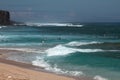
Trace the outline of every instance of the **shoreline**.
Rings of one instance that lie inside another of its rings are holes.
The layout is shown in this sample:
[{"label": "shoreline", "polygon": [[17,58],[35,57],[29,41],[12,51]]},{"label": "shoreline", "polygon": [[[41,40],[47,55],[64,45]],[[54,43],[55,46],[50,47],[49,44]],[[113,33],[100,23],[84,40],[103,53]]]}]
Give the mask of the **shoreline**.
[{"label": "shoreline", "polygon": [[53,80],[75,80],[75,79],[63,76],[61,76],[49,73],[40,71],[41,72],[33,70],[29,68],[28,69],[26,68],[16,66],[7,64],[5,63],[0,63],[0,80],[50,80],[48,79]]},{"label": "shoreline", "polygon": [[[24,79],[17,79],[17,76],[16,79],[9,79],[12,80],[39,80],[40,77],[41,78],[42,77],[43,77],[45,78],[40,80],[91,80],[93,80],[85,77],[79,77],[81,78],[76,77],[68,76],[60,74],[56,74],[52,72],[44,70],[44,68],[40,67],[34,66],[31,64],[24,63],[18,62],[11,60],[7,60],[6,58],[10,55],[12,55],[8,53],[15,52],[20,52],[16,50],[4,50],[0,49],[0,71],[1,72],[2,69],[1,68],[2,65],[5,69],[9,69],[8,70],[6,74],[4,75],[7,75],[10,69],[7,68],[11,68],[10,67],[14,70],[13,71],[12,73],[16,72],[14,68],[15,68],[19,69],[18,73],[21,74],[24,76],[24,77],[29,75],[23,75],[24,74],[28,72],[30,72],[30,74],[34,74],[32,75],[36,74],[39,75],[37,74],[42,74],[42,76],[38,76],[34,75],[37,77],[39,77],[39,78],[37,79],[32,79],[34,78],[30,79],[26,79],[28,78]],[[20,72],[21,70],[25,70],[25,73]],[[48,77],[49,75],[53,77]],[[1,73],[0,73],[0,77],[1,77]],[[30,75],[33,77],[34,77],[34,76]],[[3,72],[4,74],[4,71]],[[0,79],[1,80],[1,78]]]}]

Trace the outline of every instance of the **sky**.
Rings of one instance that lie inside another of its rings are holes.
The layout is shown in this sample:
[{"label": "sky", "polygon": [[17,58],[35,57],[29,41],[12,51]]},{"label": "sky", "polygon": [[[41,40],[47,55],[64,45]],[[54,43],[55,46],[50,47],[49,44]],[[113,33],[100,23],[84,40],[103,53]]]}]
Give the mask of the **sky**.
[{"label": "sky", "polygon": [[6,10],[10,11],[12,20],[22,21],[31,22],[35,22],[33,21],[40,22],[120,22],[120,0],[0,0],[0,10]]}]

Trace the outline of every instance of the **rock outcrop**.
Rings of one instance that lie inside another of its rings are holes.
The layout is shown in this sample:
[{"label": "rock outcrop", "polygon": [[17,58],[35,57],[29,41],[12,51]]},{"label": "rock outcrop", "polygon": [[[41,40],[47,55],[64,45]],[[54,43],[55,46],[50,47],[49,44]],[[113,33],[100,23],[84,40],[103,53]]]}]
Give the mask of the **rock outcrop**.
[{"label": "rock outcrop", "polygon": [[0,25],[10,25],[11,24],[10,17],[10,13],[8,11],[0,10]]}]

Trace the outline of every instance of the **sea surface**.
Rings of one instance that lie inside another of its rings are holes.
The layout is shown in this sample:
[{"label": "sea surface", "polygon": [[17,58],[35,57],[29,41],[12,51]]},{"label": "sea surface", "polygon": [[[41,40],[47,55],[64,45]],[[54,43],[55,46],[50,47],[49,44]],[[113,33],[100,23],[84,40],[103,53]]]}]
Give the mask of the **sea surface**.
[{"label": "sea surface", "polygon": [[9,59],[21,62],[30,63],[36,66],[44,67],[46,71],[56,72],[54,73],[60,74],[74,76],[81,77],[79,76],[84,76],[91,77],[95,80],[120,80],[120,23],[26,23],[26,25],[5,26],[0,26],[0,48],[3,49],[15,50],[22,51],[21,53],[12,55],[7,59]]}]

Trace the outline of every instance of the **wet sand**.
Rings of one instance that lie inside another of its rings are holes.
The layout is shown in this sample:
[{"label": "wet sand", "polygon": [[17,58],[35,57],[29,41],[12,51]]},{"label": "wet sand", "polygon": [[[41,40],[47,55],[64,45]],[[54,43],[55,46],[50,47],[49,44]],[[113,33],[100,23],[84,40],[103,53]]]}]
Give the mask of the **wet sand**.
[{"label": "wet sand", "polygon": [[45,71],[44,68],[40,68],[40,66],[38,71],[34,69],[36,69],[39,68],[30,64],[22,63],[9,60],[5,59],[8,55],[9,57],[9,54],[7,53],[16,52],[18,51],[10,50],[4,50],[0,49],[0,80],[90,80],[92,79],[84,78],[79,78],[69,77],[62,75],[55,74],[50,72]]}]

